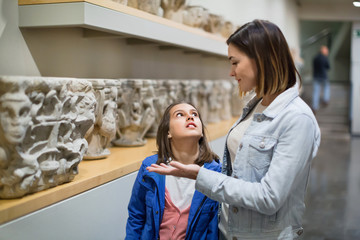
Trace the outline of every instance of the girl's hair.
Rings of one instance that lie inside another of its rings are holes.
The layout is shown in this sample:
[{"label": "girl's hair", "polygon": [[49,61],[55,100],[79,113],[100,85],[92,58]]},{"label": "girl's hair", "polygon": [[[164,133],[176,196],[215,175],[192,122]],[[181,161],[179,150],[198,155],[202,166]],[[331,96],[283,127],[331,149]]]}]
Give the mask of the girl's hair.
[{"label": "girl's hair", "polygon": [[301,79],[300,75],[296,69],[292,56],[285,38],[280,29],[274,24],[265,20],[254,20],[254,21],[246,23],[233,33],[227,40],[227,44],[232,44],[249,57],[255,60],[258,72],[255,91],[258,98],[263,97],[264,95],[280,93],[294,86],[296,82],[296,74],[299,76],[301,86]]},{"label": "girl's hair", "polygon": [[[182,103],[191,105],[196,109],[193,104],[184,101],[181,101],[170,104],[164,112],[159,125],[156,138],[156,142],[158,149],[158,159],[157,164],[166,163],[166,160],[170,158],[175,159],[171,148],[170,141],[168,137],[169,128],[170,124],[170,110],[175,106]],[[202,131],[203,135],[199,141],[199,155],[197,159],[193,162],[201,166],[207,162],[212,162],[213,160],[217,160],[220,158],[216,154],[212,152],[207,141],[207,139],[204,124],[201,117],[200,113],[198,112],[200,120],[202,124]]]}]

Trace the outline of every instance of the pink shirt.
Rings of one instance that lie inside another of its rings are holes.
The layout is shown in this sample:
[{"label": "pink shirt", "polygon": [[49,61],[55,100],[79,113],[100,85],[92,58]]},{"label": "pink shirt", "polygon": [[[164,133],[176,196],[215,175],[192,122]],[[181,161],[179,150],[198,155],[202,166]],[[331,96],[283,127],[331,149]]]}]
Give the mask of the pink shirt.
[{"label": "pink shirt", "polygon": [[160,233],[159,231],[160,240],[174,240],[185,239],[188,220],[190,209],[190,205],[182,211],[177,208],[171,200],[168,190],[165,187],[165,207],[162,221],[160,227]]}]

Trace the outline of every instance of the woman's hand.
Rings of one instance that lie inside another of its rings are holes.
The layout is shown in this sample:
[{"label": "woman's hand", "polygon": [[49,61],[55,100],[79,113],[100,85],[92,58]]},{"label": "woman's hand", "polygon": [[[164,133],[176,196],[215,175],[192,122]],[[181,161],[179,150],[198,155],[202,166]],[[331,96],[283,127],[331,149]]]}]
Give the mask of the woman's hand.
[{"label": "woman's hand", "polygon": [[196,178],[200,169],[200,166],[196,164],[188,164],[186,165],[181,163],[177,161],[171,161],[168,166],[167,164],[161,163],[160,165],[154,164],[153,163],[150,167],[146,167],[149,172],[155,172],[164,175],[171,175],[179,177],[183,177],[191,179],[196,180]]}]

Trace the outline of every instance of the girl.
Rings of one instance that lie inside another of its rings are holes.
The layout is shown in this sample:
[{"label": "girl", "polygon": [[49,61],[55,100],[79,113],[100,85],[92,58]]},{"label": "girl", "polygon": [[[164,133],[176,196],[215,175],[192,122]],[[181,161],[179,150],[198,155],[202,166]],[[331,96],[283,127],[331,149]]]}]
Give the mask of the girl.
[{"label": "girl", "polygon": [[189,164],[193,164],[211,171],[215,171],[219,172],[221,169],[218,156],[210,150],[204,130],[203,122],[197,110],[190,104],[181,102],[171,104],[165,111],[159,125],[156,139],[158,150],[158,154],[148,157],[143,161],[134,184],[132,194],[128,208],[129,215],[126,228],[126,239],[177,239],[218,239],[218,221],[217,219],[218,203],[195,190],[195,181],[187,178],[160,175],[156,173],[151,173],[145,169],[152,164],[166,164],[172,161],[180,162],[185,165]]},{"label": "girl", "polygon": [[304,199],[310,171],[311,163],[317,152],[320,142],[320,131],[316,120],[311,110],[299,96],[296,80],[297,72],[286,40],[279,28],[273,23],[262,20],[255,20],[244,25],[231,35],[227,41],[228,47],[228,58],[231,64],[230,76],[234,77],[237,82],[241,93],[255,90],[256,95],[245,107],[242,115],[230,130],[227,136],[223,161],[223,174],[209,171],[193,164],[185,165],[174,161],[171,166],[161,165],[152,165],[148,171],[196,179],[196,189],[209,197],[222,203],[219,225],[220,239],[245,239],[270,240],[274,239],[289,240],[299,238],[303,231],[301,224],[305,208]]}]

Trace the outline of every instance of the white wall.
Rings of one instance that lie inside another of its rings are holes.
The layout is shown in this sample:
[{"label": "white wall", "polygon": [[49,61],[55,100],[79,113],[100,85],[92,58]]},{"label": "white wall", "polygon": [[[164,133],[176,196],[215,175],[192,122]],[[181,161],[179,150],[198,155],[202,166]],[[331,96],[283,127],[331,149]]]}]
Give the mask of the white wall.
[{"label": "white wall", "polygon": [[286,38],[290,47],[293,47],[299,49],[299,34],[298,11],[295,1],[283,0],[250,0],[252,1],[244,0],[224,0],[220,1],[216,0],[187,0],[187,5],[199,5],[205,7],[212,13],[221,15],[226,19],[240,26],[245,23],[257,19],[262,19],[271,21],[279,26]]},{"label": "white wall", "polygon": [[0,75],[18,75],[39,76],[41,72],[39,72],[32,56],[20,31],[18,27],[18,18],[17,1],[11,0],[0,0]]}]

